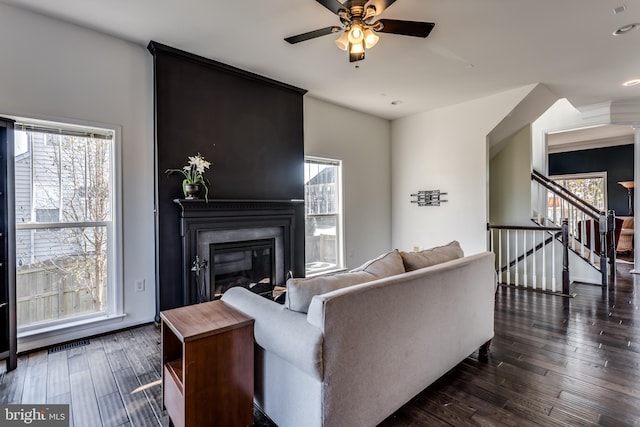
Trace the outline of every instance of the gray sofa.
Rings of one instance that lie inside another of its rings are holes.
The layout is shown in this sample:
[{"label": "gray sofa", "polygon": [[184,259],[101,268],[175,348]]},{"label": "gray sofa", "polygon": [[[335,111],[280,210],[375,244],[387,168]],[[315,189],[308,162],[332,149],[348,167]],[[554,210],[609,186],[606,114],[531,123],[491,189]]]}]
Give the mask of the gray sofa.
[{"label": "gray sofa", "polygon": [[[288,299],[284,306],[254,294],[244,288],[231,288],[221,299],[255,319],[255,402],[279,427],[322,426],[373,426],[381,422],[422,390],[492,339],[494,332],[494,297],[496,284],[493,253],[486,252],[443,262],[424,268],[393,275],[395,267],[376,269],[375,261],[352,272],[360,276],[371,275],[365,283],[355,284],[349,283],[339,289],[311,296],[307,312]],[[288,282],[288,293],[300,297],[295,290],[305,285],[303,278],[300,283]],[[399,255],[384,254],[386,264],[397,264]],[[320,291],[326,290],[326,278],[321,280]],[[410,257],[402,257],[400,262],[404,261],[403,272]],[[383,278],[385,271],[392,274]]]}]

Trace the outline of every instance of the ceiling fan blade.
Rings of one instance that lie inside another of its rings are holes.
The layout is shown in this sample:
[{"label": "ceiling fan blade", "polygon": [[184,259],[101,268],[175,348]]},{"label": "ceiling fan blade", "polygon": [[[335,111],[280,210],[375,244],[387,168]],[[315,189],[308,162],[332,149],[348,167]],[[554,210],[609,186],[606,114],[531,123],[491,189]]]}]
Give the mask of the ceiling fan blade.
[{"label": "ceiling fan blade", "polygon": [[436,24],[432,23],[387,19],[381,19],[376,22],[382,24],[382,29],[375,29],[375,31],[380,32],[397,34],[409,36],[426,38],[430,33]]},{"label": "ceiling fan blade", "polygon": [[337,32],[342,30],[342,28],[337,26],[332,26],[308,32],[293,36],[285,38],[284,40],[291,44],[299,43],[300,42]]},{"label": "ceiling fan blade", "polygon": [[379,14],[394,3],[397,0],[370,0],[367,5],[369,6],[370,5],[374,6],[376,10],[376,14]]},{"label": "ceiling fan blade", "polygon": [[340,10],[347,10],[347,8],[341,3],[337,0],[315,0],[319,3],[331,11],[335,14],[338,15]]}]

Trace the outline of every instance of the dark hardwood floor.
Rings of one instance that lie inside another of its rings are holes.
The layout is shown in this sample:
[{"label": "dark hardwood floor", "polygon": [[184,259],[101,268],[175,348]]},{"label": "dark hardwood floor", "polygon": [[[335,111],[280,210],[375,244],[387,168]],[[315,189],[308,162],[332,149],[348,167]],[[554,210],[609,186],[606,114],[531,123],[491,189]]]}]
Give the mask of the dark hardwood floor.
[{"label": "dark hardwood floor", "polygon": [[[603,294],[599,287],[576,284],[572,290],[578,294],[572,299],[500,286],[496,298],[496,334],[488,358],[482,360],[476,352],[434,384],[427,388],[380,425],[385,427],[400,426],[622,426],[640,425],[640,313],[634,276],[629,273],[631,265],[619,263],[616,287]],[[92,339],[88,345],[51,354],[41,351],[19,356],[18,369],[0,376],[0,403],[71,403],[72,423],[75,427],[114,426],[167,426],[168,420],[161,407],[159,332],[152,324],[138,328]],[[273,426],[256,411],[255,426]]]},{"label": "dark hardwood floor", "polygon": [[640,316],[636,285],[640,277],[629,273],[632,264],[618,263],[616,285],[603,294],[601,288],[589,285],[574,285],[572,290],[578,294],[572,299],[500,286],[496,295],[495,335],[488,358],[483,360],[475,353],[383,422],[382,426],[522,426],[630,426],[640,424]]}]

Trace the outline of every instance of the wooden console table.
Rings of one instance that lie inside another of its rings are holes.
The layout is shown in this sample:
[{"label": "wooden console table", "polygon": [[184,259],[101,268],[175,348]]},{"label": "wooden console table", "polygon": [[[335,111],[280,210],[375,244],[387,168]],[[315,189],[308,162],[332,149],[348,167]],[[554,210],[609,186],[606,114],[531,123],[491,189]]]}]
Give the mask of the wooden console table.
[{"label": "wooden console table", "polygon": [[163,403],[171,420],[176,427],[205,426],[211,425],[226,426],[248,426],[253,424],[253,396],[254,386],[253,369],[254,359],[253,328],[254,320],[221,301],[212,301],[161,312],[163,380]]}]

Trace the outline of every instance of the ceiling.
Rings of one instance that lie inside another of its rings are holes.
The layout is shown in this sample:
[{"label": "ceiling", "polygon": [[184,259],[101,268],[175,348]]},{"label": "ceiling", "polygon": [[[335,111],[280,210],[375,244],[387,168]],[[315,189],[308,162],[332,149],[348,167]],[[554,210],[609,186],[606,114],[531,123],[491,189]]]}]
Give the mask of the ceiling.
[{"label": "ceiling", "polygon": [[[559,97],[566,97],[576,106],[640,97],[640,86],[622,87],[624,81],[640,77],[640,30],[613,37],[614,30],[626,25],[640,22],[640,1],[623,0],[398,0],[379,16],[386,18],[433,22],[437,24],[427,39],[385,34],[357,68],[348,62],[348,54],[335,47],[336,33],[290,46],[282,38],[340,23],[338,17],[314,0],[179,0],[0,0],[4,3],[28,9],[122,38],[144,46],[152,40],[306,89],[312,96],[388,119],[393,119],[538,82],[544,84]],[[626,10],[616,14],[613,9],[621,6]]]}]

